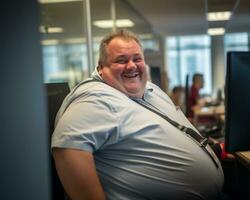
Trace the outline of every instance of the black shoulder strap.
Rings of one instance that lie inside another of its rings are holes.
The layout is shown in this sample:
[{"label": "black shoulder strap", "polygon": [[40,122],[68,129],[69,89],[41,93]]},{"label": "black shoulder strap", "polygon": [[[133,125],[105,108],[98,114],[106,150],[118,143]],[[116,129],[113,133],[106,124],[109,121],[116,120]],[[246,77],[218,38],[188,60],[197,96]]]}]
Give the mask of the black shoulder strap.
[{"label": "black shoulder strap", "polygon": [[[134,101],[142,106],[147,109],[162,117],[163,118],[178,129],[183,132],[184,132],[189,135],[193,138],[199,143],[206,146],[207,144],[207,138],[204,137],[198,133],[194,130],[185,126],[181,125],[177,122],[171,119],[166,115],[164,114],[154,106],[148,102],[144,101],[146,103],[143,103],[140,101],[133,99]],[[149,106],[145,104],[149,104],[151,106]]]}]

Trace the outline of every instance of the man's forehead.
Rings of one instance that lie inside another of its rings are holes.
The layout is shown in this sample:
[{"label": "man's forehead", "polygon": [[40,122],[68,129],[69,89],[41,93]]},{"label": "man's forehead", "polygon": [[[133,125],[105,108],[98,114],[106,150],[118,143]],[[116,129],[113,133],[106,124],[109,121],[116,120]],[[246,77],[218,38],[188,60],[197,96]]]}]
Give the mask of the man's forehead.
[{"label": "man's forehead", "polygon": [[124,56],[124,57],[129,55],[130,56],[143,56],[143,53],[139,45],[134,41],[131,42],[133,43],[114,43],[109,45],[107,49],[107,53],[110,55],[117,57],[119,56],[120,57]]},{"label": "man's forehead", "polygon": [[126,46],[128,45],[131,46],[129,45],[134,46],[138,46],[136,47],[140,48],[140,45],[136,42],[138,41],[136,41],[132,38],[122,38],[118,37],[113,39],[109,42],[108,46],[113,46],[111,47],[116,46]]}]

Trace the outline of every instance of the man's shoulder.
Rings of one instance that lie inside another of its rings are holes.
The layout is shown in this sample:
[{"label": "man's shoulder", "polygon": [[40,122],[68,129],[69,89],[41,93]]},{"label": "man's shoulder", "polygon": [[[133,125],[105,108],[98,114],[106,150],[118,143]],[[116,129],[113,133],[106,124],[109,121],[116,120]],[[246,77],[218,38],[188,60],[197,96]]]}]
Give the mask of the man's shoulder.
[{"label": "man's shoulder", "polygon": [[117,97],[121,96],[124,97],[124,94],[119,91],[116,89],[108,85],[102,81],[98,81],[92,80],[88,81],[88,80],[82,82],[72,90],[72,94],[79,95],[87,94],[89,95],[93,95],[98,97],[102,97],[109,96]]},{"label": "man's shoulder", "polygon": [[61,114],[73,107],[77,106],[78,109],[83,108],[87,106],[92,109],[98,109],[104,111],[104,110],[114,112],[112,113],[117,112],[124,109],[124,108],[127,104],[126,103],[126,96],[121,93],[117,90],[113,88],[102,82],[100,82],[91,81],[89,82],[84,83],[84,82],[79,84],[74,88],[71,91],[67,97],[65,98],[60,110]]},{"label": "man's shoulder", "polygon": [[95,104],[103,105],[107,105],[109,104],[113,106],[111,107],[121,107],[126,104],[126,98],[129,102],[130,100],[126,95],[114,88],[110,86],[103,82],[97,81],[91,81],[89,82],[83,82],[74,88],[68,96],[66,100],[67,104],[71,104],[89,102],[95,102]]}]

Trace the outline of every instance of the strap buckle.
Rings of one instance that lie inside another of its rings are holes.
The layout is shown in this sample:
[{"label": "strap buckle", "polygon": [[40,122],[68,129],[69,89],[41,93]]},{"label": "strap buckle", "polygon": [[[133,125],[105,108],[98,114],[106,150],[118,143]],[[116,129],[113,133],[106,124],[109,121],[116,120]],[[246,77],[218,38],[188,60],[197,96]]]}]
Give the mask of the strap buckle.
[{"label": "strap buckle", "polygon": [[208,139],[204,137],[199,143],[200,143],[200,146],[205,147],[206,147],[208,143]]}]

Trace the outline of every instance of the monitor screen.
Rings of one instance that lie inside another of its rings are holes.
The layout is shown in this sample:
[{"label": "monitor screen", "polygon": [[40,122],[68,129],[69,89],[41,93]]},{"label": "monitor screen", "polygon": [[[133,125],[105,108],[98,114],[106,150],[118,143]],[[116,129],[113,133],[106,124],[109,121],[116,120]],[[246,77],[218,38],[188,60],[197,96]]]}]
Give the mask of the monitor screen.
[{"label": "monitor screen", "polygon": [[226,76],[225,97],[225,108],[226,112],[225,121],[225,143],[226,151],[232,153],[238,151],[250,151],[250,52],[227,52],[227,72]]}]

